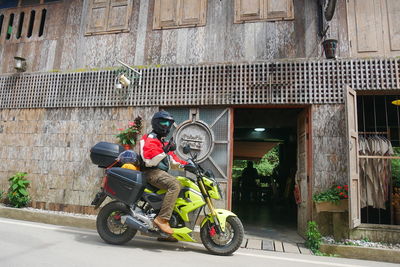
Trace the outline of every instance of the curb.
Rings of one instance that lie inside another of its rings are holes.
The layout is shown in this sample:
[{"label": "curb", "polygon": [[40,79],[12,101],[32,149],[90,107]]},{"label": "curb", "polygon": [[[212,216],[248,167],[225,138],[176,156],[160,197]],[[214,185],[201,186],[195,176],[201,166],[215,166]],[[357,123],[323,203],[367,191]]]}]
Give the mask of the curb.
[{"label": "curb", "polygon": [[0,206],[0,217],[19,220],[29,221],[43,223],[65,226],[81,228],[92,229],[96,229],[96,220],[93,218],[87,218],[67,215],[57,214],[47,212],[33,211],[22,209]]},{"label": "curb", "polygon": [[395,263],[400,263],[400,250],[377,248],[362,247],[343,245],[321,244],[320,251],[329,254],[335,254],[341,257],[355,259],[377,261]]}]

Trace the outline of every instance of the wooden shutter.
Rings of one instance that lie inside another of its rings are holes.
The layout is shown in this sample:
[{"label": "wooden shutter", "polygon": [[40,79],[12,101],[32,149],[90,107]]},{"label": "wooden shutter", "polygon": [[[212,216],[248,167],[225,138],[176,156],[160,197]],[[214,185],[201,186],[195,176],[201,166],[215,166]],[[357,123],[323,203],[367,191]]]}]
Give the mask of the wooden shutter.
[{"label": "wooden shutter", "polygon": [[188,25],[205,25],[206,11],[206,1],[204,0],[180,0],[179,6],[180,10],[180,18],[179,25],[183,25],[181,26]]},{"label": "wooden shutter", "polygon": [[349,87],[347,85],[345,89],[346,97],[345,105],[346,109],[346,116],[348,139],[348,165],[349,187],[349,225],[351,229],[356,227],[361,224],[361,218],[360,211],[361,213],[360,202],[360,187],[359,178],[358,137],[357,114],[357,103],[356,92]]},{"label": "wooden shutter", "polygon": [[129,0],[111,0],[108,19],[107,28],[108,31],[123,30],[127,30],[128,28],[129,15],[131,14],[132,2]]},{"label": "wooden shutter", "polygon": [[97,32],[106,31],[107,29],[107,24],[109,9],[109,0],[92,0],[89,9],[88,24],[87,33],[93,33]]},{"label": "wooden shutter", "polygon": [[263,0],[235,0],[235,23],[238,23],[249,20],[259,20],[263,18]]},{"label": "wooden shutter", "polygon": [[383,10],[384,18],[385,39],[384,37],[385,43],[386,56],[400,56],[400,29],[399,25],[400,9],[400,0],[385,0],[383,3],[385,4]]},{"label": "wooden shutter", "polygon": [[178,19],[177,15],[178,5],[179,4],[178,0],[155,0],[154,15],[153,28],[156,29],[160,29],[164,27],[171,27],[178,26]]},{"label": "wooden shutter", "polygon": [[383,55],[383,45],[382,22],[381,0],[349,0],[348,9],[349,31],[349,36],[351,43],[352,56],[376,56]]},{"label": "wooden shutter", "polygon": [[270,20],[283,19],[293,19],[293,0],[266,0],[264,7],[264,10],[266,19]]}]

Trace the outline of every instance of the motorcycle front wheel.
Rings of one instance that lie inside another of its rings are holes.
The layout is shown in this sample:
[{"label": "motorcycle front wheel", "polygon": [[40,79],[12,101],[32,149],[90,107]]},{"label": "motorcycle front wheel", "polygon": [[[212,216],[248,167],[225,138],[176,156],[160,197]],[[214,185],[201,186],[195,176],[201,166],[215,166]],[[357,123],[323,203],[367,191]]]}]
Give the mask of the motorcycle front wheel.
[{"label": "motorcycle front wheel", "polygon": [[122,224],[121,220],[121,216],[129,214],[129,208],[123,203],[116,201],[109,203],[102,208],[99,213],[97,217],[96,223],[97,231],[102,239],[106,242],[111,244],[120,245],[125,243],[131,240],[136,234],[137,230],[128,227],[126,224]]},{"label": "motorcycle front wheel", "polygon": [[214,225],[209,221],[205,224],[203,226],[200,231],[200,236],[203,244],[211,253],[219,255],[230,255],[237,250],[240,246],[243,240],[244,234],[244,229],[242,224],[239,218],[234,216],[229,216],[226,221],[225,232],[218,234]]}]

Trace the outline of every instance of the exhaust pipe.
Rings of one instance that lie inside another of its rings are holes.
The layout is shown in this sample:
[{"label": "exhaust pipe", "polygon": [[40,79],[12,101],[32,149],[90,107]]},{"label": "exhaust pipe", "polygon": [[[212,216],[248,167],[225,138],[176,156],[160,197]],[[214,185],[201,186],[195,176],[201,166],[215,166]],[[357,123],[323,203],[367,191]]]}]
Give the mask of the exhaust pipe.
[{"label": "exhaust pipe", "polygon": [[126,224],[132,228],[140,231],[143,232],[147,233],[148,231],[148,226],[147,226],[138,220],[128,215],[126,215],[121,217],[121,222],[124,224]]}]

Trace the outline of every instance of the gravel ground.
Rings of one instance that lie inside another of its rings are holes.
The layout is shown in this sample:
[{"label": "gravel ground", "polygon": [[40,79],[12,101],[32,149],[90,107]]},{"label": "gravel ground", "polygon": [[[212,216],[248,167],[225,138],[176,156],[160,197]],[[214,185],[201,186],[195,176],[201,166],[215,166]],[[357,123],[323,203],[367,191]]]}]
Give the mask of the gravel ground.
[{"label": "gravel ground", "polygon": [[332,237],[324,237],[323,236],[322,241],[327,244],[346,245],[358,246],[365,247],[378,248],[393,249],[400,250],[400,243],[395,244],[391,244],[378,242],[372,242],[366,239],[360,240],[358,240],[346,239],[339,242],[335,241]]}]

